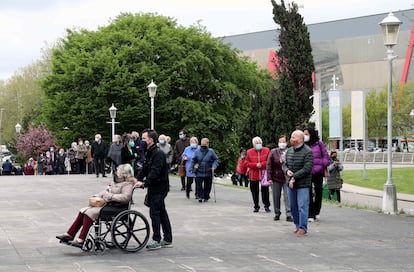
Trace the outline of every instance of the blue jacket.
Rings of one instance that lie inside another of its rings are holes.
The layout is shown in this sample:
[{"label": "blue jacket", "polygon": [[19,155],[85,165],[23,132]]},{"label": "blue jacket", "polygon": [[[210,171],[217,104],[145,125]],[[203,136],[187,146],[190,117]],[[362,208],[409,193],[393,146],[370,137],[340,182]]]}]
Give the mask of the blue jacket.
[{"label": "blue jacket", "polygon": [[[182,155],[182,158],[186,157],[187,158],[185,162],[186,172],[186,176],[189,177],[195,177],[195,174],[191,172],[191,165],[192,159],[196,150],[200,149],[199,145],[195,148],[190,147],[192,146],[187,146],[184,151]],[[182,161],[184,161],[183,159]]]},{"label": "blue jacket", "polygon": [[196,151],[191,161],[190,169],[194,169],[194,164],[199,164],[198,170],[196,174],[196,177],[207,177],[212,176],[212,168],[216,169],[218,165],[218,158],[216,154],[213,149],[209,148],[207,149],[203,149],[201,148],[197,150]]}]

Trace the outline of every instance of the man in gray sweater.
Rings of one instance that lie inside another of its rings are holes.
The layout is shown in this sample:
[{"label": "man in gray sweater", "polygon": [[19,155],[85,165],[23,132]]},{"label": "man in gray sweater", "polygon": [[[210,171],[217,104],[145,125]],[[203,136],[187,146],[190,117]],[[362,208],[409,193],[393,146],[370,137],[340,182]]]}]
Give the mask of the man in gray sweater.
[{"label": "man in gray sweater", "polygon": [[286,154],[286,161],[283,167],[283,170],[289,181],[289,190],[288,190],[291,207],[291,211],[295,226],[294,233],[299,236],[306,236],[308,231],[307,227],[309,203],[309,192],[311,184],[311,179],[313,163],[313,154],[310,148],[304,145],[304,133],[300,130],[296,130],[292,133],[290,141],[291,145]]}]

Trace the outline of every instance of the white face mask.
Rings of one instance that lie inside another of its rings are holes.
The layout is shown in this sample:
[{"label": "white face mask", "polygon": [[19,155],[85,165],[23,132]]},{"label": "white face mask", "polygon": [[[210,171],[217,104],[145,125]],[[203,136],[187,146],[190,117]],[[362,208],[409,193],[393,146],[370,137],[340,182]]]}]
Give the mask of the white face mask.
[{"label": "white face mask", "polygon": [[287,143],[278,143],[278,147],[281,149],[285,149],[287,147]]},{"label": "white face mask", "polygon": [[310,136],[308,135],[304,135],[304,142],[309,142],[310,138]]}]

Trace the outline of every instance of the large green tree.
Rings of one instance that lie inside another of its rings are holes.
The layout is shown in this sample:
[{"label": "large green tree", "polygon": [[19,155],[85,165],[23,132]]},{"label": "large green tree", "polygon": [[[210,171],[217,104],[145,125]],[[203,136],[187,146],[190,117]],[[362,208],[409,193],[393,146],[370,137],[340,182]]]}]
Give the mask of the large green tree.
[{"label": "large green tree", "polygon": [[43,112],[48,126],[54,133],[60,144],[68,145],[76,137],[91,138],[96,133],[101,133],[106,140],[110,140],[109,108],[113,102],[118,110],[116,120],[116,132],[120,134],[149,127],[150,113],[150,105],[147,88],[152,79],[158,86],[155,102],[155,127],[158,132],[171,135],[175,141],[179,129],[187,127],[191,136],[208,137],[213,148],[218,152],[222,170],[233,168],[238,153],[240,128],[249,111],[249,94],[265,80],[265,75],[257,70],[257,65],[239,56],[239,52],[218,38],[214,38],[202,27],[198,25],[186,28],[177,25],[174,19],[152,14],[132,14],[126,13],[120,15],[107,26],[101,27],[96,31],[78,30],[68,30],[67,35],[52,52],[52,70],[42,83],[47,98]]},{"label": "large green tree", "polygon": [[273,8],[274,21],[279,27],[279,39],[280,48],[276,50],[277,60],[275,61],[276,75],[278,82],[277,88],[271,92],[270,97],[269,121],[270,129],[266,137],[270,142],[277,143],[277,138],[278,134],[285,134],[289,135],[295,128],[303,128],[307,123],[313,111],[313,103],[312,98],[313,92],[312,73],[315,69],[313,60],[311,44],[307,27],[303,21],[303,17],[298,12],[298,8],[297,4],[293,2],[289,4],[287,9],[283,0],[279,4],[274,0],[272,0]]}]

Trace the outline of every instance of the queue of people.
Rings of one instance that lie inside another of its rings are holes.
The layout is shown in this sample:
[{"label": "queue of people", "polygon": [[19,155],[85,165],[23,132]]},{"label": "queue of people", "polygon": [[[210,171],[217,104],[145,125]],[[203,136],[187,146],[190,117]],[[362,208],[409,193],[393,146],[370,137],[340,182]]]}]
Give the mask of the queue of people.
[{"label": "queue of people", "polygon": [[248,177],[245,184],[249,184],[253,203],[253,213],[260,212],[259,195],[261,199],[266,213],[271,213],[269,197],[271,187],[275,222],[280,220],[282,214],[281,205],[282,195],[286,220],[295,223],[294,233],[299,236],[307,235],[308,231],[307,223],[319,219],[322,206],[323,185],[325,180],[329,194],[329,199],[340,202],[340,191],[343,181],[340,173],[343,169],[343,165],[338,161],[336,150],[332,150],[329,155],[325,145],[319,138],[317,131],[311,127],[302,130],[295,130],[290,136],[290,141],[286,135],[280,135],[277,147],[270,150],[264,146],[261,138],[257,136],[252,139],[252,147],[246,152],[242,151],[237,161],[236,173],[239,185],[243,186],[244,176]]}]

